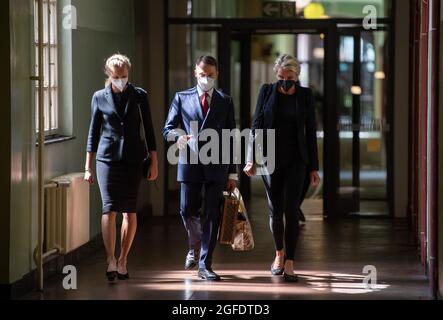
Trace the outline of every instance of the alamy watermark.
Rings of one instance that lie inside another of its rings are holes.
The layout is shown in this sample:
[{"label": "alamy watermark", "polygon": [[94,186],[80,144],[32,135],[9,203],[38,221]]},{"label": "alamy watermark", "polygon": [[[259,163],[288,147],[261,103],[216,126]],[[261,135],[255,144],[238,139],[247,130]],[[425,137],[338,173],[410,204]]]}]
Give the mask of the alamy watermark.
[{"label": "alamy watermark", "polygon": [[77,290],[77,268],[72,265],[68,265],[63,268],[63,272],[66,276],[63,278],[62,285],[65,290]]},{"label": "alamy watermark", "polygon": [[375,266],[371,265],[367,265],[363,267],[362,273],[366,275],[363,280],[363,284],[364,284],[366,289],[372,289],[376,287],[377,285],[377,270]]},{"label": "alamy watermark", "polygon": [[77,28],[77,9],[75,6],[71,5],[67,5],[63,7],[63,16],[62,25],[65,30],[76,30]]},{"label": "alamy watermark", "polygon": [[362,13],[366,15],[363,20],[363,28],[366,30],[373,30],[377,29],[377,10],[376,6],[372,5],[365,5],[362,10]]},{"label": "alamy watermark", "polygon": [[[247,162],[254,162],[257,166],[257,175],[268,175],[273,173],[275,169],[275,129],[270,129],[266,130],[258,129],[254,130],[250,129],[245,129],[241,131],[238,129],[225,129],[217,130],[208,128],[199,131],[199,123],[193,120],[190,124],[190,134],[181,129],[174,129],[169,133],[167,138],[169,142],[177,142],[169,147],[167,154],[168,161],[171,165],[184,164],[201,164],[205,165],[216,164],[214,165],[223,164],[227,165],[232,164],[238,165],[242,164],[242,141],[245,141],[243,150],[246,157]],[[184,136],[189,136],[187,143],[188,148],[181,148],[177,140]]]}]

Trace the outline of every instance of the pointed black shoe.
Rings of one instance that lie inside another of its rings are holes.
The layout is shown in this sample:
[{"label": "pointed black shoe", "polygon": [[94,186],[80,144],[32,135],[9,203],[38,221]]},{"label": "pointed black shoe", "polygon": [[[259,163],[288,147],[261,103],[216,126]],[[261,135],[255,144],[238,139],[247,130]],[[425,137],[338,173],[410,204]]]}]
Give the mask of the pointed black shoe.
[{"label": "pointed black shoe", "polygon": [[210,269],[199,269],[198,274],[199,278],[209,281],[220,281],[221,279],[219,275],[218,275]]},{"label": "pointed black shoe", "polygon": [[284,273],[283,274],[283,275],[285,282],[290,282],[294,283],[298,282],[298,276],[294,274],[295,275],[291,275]]}]

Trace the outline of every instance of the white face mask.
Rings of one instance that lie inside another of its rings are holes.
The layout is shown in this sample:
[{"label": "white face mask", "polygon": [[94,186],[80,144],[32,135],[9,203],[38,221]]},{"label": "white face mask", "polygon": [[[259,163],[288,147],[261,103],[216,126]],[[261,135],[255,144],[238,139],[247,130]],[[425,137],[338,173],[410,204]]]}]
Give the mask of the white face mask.
[{"label": "white face mask", "polygon": [[210,77],[201,77],[199,78],[198,79],[198,84],[201,89],[206,92],[207,92],[214,88],[215,84],[215,79],[214,79]]},{"label": "white face mask", "polygon": [[111,79],[112,83],[116,89],[117,88],[121,93],[124,90],[128,82],[128,78],[122,78],[120,79]]}]

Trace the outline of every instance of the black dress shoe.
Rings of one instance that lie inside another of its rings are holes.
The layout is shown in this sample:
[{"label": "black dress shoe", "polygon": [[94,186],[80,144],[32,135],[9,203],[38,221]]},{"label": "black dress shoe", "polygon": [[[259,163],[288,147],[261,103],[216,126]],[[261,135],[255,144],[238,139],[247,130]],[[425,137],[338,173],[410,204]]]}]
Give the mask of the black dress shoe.
[{"label": "black dress shoe", "polygon": [[185,270],[190,270],[194,268],[197,264],[199,254],[193,250],[190,250],[187,255],[185,261]]},{"label": "black dress shoe", "polygon": [[294,274],[295,275],[291,275],[284,273],[283,276],[284,276],[284,280],[287,282],[298,282],[298,276]]},{"label": "black dress shoe", "polygon": [[109,282],[111,282],[115,281],[115,280],[117,277],[117,273],[116,271],[112,271],[108,272],[107,270],[106,274],[106,278],[107,278]]},{"label": "black dress shoe", "polygon": [[123,274],[117,272],[117,276],[119,280],[128,280],[129,278],[129,273]]},{"label": "black dress shoe", "polygon": [[199,277],[204,280],[213,281],[217,281],[221,280],[220,276],[218,275],[210,269],[199,269],[198,274]]}]

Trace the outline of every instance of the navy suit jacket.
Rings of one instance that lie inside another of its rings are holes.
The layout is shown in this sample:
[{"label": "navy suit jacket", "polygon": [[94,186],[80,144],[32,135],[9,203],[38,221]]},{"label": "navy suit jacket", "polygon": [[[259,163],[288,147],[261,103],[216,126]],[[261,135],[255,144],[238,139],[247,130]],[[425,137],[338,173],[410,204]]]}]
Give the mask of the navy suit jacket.
[{"label": "navy suit jacket", "polygon": [[[297,126],[296,126],[299,150],[300,155],[310,171],[318,171],[319,167],[317,141],[317,127],[315,113],[314,100],[312,90],[309,88],[302,87],[297,83],[296,91],[297,111]],[[255,132],[255,129],[275,129],[275,114],[278,103],[277,94],[277,83],[274,84],[267,84],[263,85],[260,91],[254,116],[252,126],[252,132]],[[253,136],[249,144],[248,161],[254,162],[252,149],[256,146],[252,145]],[[262,148],[264,154],[266,154],[266,143]]]},{"label": "navy suit jacket", "polygon": [[[123,117],[118,112],[115,105],[110,85],[94,94],[92,100],[92,113],[87,144],[87,152],[93,153],[97,153],[96,158],[98,161],[111,162],[141,163],[146,155],[146,150],[144,139],[146,139],[149,151],[156,151],[156,145],[148,99],[147,92],[142,89],[129,84],[126,90],[129,90],[129,97]],[[140,106],[144,124],[146,130],[144,138],[142,134],[139,107]]]},{"label": "navy suit jacket", "polygon": [[[218,90],[214,90],[209,111],[205,119],[204,118],[197,87],[190,89],[176,94],[172,102],[163,132],[163,136],[167,141],[172,142],[177,141],[180,135],[177,129],[180,128],[188,135],[196,136],[204,129],[215,129],[219,135],[220,158],[218,164],[211,163],[204,166],[200,161],[196,164],[184,163],[179,160],[177,179],[180,182],[206,182],[210,181],[221,182],[226,182],[229,174],[238,173],[237,167],[233,162],[232,156],[229,164],[223,164],[221,159],[222,153],[221,142],[222,144],[222,129],[229,129],[231,130],[236,128],[234,108],[232,98]],[[191,121],[198,122],[198,133],[191,131]],[[188,145],[188,156],[191,151]],[[199,143],[200,148],[204,143]]]}]

